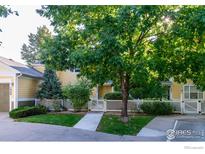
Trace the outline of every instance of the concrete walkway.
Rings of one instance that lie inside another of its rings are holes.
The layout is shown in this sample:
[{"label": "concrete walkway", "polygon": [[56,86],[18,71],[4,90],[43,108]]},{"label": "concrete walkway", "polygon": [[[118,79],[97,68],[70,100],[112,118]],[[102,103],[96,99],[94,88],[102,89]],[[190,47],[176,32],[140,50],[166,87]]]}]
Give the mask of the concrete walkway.
[{"label": "concrete walkway", "polygon": [[74,127],[75,128],[86,130],[92,131],[96,131],[97,128],[103,115],[103,112],[90,112],[86,114]]},{"label": "concrete walkway", "polygon": [[[147,141],[151,140],[152,141],[156,139],[156,140],[165,141],[170,141],[167,137],[167,130],[190,130],[205,130],[205,116],[195,115],[178,115],[174,116],[172,115],[170,116],[159,116],[155,118],[142,129],[141,130],[137,135],[137,137],[142,138]],[[203,138],[197,139],[193,137],[191,138],[183,138],[176,137],[173,141],[204,141],[205,139]]]},{"label": "concrete walkway", "polygon": [[154,137],[155,138],[162,141],[166,141],[167,140],[166,136],[166,132],[168,129],[172,129],[174,125],[175,121],[175,118],[170,116],[160,116],[155,118],[150,122],[143,128],[141,130],[137,135],[137,137],[143,137],[147,139],[147,141]]},{"label": "concrete walkway", "polygon": [[[121,136],[98,132],[85,130],[69,127],[53,125],[45,124],[29,123],[19,122],[15,122],[11,119],[8,117],[8,113],[4,113],[0,112],[0,141],[141,141],[146,140],[142,137],[130,136]],[[154,137],[153,140],[157,140]]]}]

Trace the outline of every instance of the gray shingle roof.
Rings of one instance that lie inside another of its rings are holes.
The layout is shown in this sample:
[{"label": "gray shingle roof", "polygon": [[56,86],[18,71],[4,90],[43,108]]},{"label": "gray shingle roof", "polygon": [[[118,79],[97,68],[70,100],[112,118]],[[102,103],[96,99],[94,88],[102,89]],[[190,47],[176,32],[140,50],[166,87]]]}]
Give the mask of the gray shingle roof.
[{"label": "gray shingle roof", "polygon": [[40,72],[35,69],[20,63],[15,61],[14,60],[5,58],[0,56],[0,62],[1,62],[15,69],[20,72],[24,75],[37,78],[43,78],[43,73]]}]

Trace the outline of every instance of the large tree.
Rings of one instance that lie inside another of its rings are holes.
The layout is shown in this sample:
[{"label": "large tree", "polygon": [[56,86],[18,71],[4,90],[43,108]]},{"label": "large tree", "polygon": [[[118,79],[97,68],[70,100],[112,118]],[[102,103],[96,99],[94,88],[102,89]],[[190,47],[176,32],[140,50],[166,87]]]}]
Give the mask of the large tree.
[{"label": "large tree", "polygon": [[45,53],[45,63],[53,65],[58,69],[66,69],[70,67],[70,65],[77,65],[81,70],[81,74],[84,75],[93,82],[100,84],[102,84],[109,80],[118,81],[120,85],[123,96],[122,115],[124,121],[127,121],[128,116],[127,111],[128,94],[131,84],[132,79],[145,72],[149,74],[146,75],[158,76],[156,70],[150,70],[151,52],[154,39],[153,37],[159,37],[168,31],[168,27],[164,21],[164,20],[170,11],[168,7],[160,6],[48,6],[43,9],[43,14],[51,19],[56,31],[58,34],[50,44],[56,44]]},{"label": "large tree", "polygon": [[166,75],[173,77],[175,81],[186,83],[187,79],[191,79],[201,90],[205,90],[205,6],[181,6],[176,10],[174,15],[170,22],[172,22],[172,28],[170,32],[158,38],[155,44],[155,68],[156,66],[161,74],[165,74],[166,71]]},{"label": "large tree", "polygon": [[45,26],[39,27],[37,29],[37,33],[35,34],[31,33],[28,35],[29,41],[27,46],[25,43],[22,45],[21,54],[22,59],[23,59],[28,63],[26,64],[30,65],[34,63],[40,63],[42,62],[40,58],[41,50],[41,46],[44,42],[44,39],[47,38],[51,37],[51,33],[48,28],[44,25]]},{"label": "large tree", "polygon": [[[127,107],[129,89],[137,85],[141,78],[151,78],[160,81],[167,80],[172,76],[180,81],[184,72],[188,71],[186,65],[190,65],[180,59],[186,52],[179,52],[185,48],[188,50],[187,46],[178,38],[182,35],[181,39],[186,42],[186,33],[180,33],[177,36],[177,29],[181,26],[180,21],[184,16],[187,17],[186,13],[183,14],[183,9],[187,9],[186,7],[170,6],[44,6],[41,10],[37,10],[40,14],[50,19],[55,28],[57,34],[53,39],[47,40],[43,54],[43,58],[46,63],[54,68],[63,70],[73,66],[80,67],[81,71],[81,75],[85,76],[93,82],[97,84],[102,84],[110,80],[120,84],[121,90],[123,95],[122,106],[122,120],[127,122],[128,118]],[[184,19],[182,30],[186,31],[187,19]],[[187,75],[182,78],[188,79],[191,75]],[[195,69],[196,74],[202,69]],[[177,42],[181,49],[178,52]],[[193,48],[196,46],[192,42]],[[194,60],[198,55],[195,58],[191,56]]]}]

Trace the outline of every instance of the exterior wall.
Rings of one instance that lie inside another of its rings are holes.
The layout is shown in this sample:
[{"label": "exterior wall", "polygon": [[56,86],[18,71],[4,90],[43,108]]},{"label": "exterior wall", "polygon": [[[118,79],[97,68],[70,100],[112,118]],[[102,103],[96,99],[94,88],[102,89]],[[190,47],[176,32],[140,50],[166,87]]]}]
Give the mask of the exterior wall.
[{"label": "exterior wall", "polygon": [[20,78],[19,76],[18,83],[18,99],[27,98],[35,98],[36,93],[38,88],[38,86],[41,80],[39,79],[31,78],[23,76],[21,76]]},{"label": "exterior wall", "polygon": [[103,97],[106,93],[114,91],[113,90],[113,89],[111,85],[102,85],[104,86],[99,86],[99,98],[103,98]]},{"label": "exterior wall", "polygon": [[1,66],[0,68],[0,72],[9,72],[9,70],[5,67]]},{"label": "exterior wall", "polygon": [[44,65],[40,64],[34,64],[33,67],[34,68],[39,71],[39,72],[44,73],[45,67]]},{"label": "exterior wall", "polygon": [[[172,100],[179,100],[184,99],[180,97],[183,97],[183,87],[185,84],[181,84],[176,82],[173,82],[172,87],[171,85]],[[187,80],[187,83],[186,84],[195,85],[194,84],[192,80],[191,80]],[[205,90],[203,93],[203,99],[205,99]]]},{"label": "exterior wall", "polygon": [[[77,82],[77,74],[79,73],[69,71],[69,70],[65,71],[58,71],[56,72],[57,76],[62,84],[62,86],[64,86],[68,84],[73,84]],[[37,70],[43,73],[44,73],[45,67],[44,65],[40,64],[34,64],[33,67]]]},{"label": "exterior wall", "polygon": [[79,73],[68,71],[59,71],[58,70],[57,75],[59,79],[62,84],[62,86],[64,86],[68,84],[73,84],[77,83],[78,79],[77,74]]},{"label": "exterior wall", "polygon": [[[70,84],[74,84],[78,82],[78,76],[77,78],[78,72],[72,72],[68,70],[66,71],[58,71],[56,72],[57,76],[62,84],[62,86],[64,86]],[[113,90],[111,85],[106,84],[104,85],[99,87],[98,94],[99,94],[99,98],[101,98],[108,92],[112,92]],[[39,71],[43,73],[45,69],[44,65],[38,64],[32,66],[34,67],[34,68]],[[97,93],[97,89],[95,86],[92,91],[91,97],[96,98]]]},{"label": "exterior wall", "polygon": [[172,86],[171,87],[172,98],[170,99],[177,100],[181,100],[181,94],[183,89],[183,85],[176,82],[173,82]]}]

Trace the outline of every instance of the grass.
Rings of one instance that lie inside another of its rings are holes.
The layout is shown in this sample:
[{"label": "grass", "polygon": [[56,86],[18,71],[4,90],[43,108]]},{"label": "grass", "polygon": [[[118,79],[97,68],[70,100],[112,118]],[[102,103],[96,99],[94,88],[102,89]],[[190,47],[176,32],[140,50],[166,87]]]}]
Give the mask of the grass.
[{"label": "grass", "polygon": [[120,116],[112,115],[104,115],[98,127],[97,131],[113,134],[122,135],[135,135],[149,122],[155,117],[153,116],[130,116],[129,118],[129,122],[127,123],[123,123],[120,118]]},{"label": "grass", "polygon": [[41,123],[47,124],[58,125],[71,127],[75,125],[82,117],[84,115],[70,114],[45,114],[41,115],[38,115],[26,117],[24,118],[20,118],[15,121],[24,122]]}]

